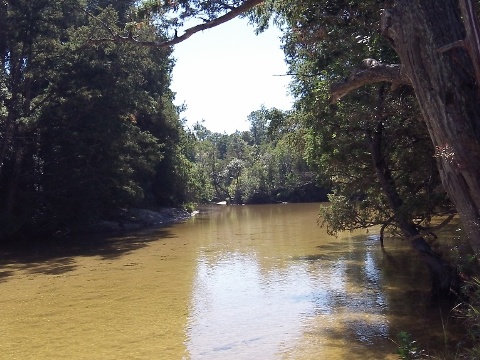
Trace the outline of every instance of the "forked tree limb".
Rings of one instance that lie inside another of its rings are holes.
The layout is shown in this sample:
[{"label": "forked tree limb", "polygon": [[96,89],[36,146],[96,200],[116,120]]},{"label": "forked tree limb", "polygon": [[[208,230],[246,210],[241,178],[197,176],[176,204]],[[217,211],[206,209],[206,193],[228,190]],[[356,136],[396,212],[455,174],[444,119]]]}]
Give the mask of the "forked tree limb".
[{"label": "forked tree limb", "polygon": [[364,59],[360,67],[354,70],[349,77],[342,81],[332,84],[330,88],[331,95],[330,100],[331,103],[335,103],[350,92],[366,85],[381,82],[390,82],[393,86],[404,85],[410,85],[411,83],[407,76],[402,71],[401,65],[395,64],[383,64],[373,59]]},{"label": "forked tree limb", "polygon": [[163,48],[175,45],[184,41],[196,33],[215,27],[235,18],[236,17],[248,11],[257,5],[263,2],[265,0],[246,0],[242,5],[233,8],[225,14],[215,19],[189,28],[180,36],[176,36],[172,39],[163,41],[145,41],[139,40],[131,36],[123,36],[118,33],[113,31],[108,26],[107,28],[112,36],[108,38],[104,38],[90,39],[88,43],[118,42],[131,43],[142,46]]},{"label": "forked tree limb", "polygon": [[455,213],[451,214],[439,224],[435,226],[421,230],[419,235],[413,236],[411,237],[407,240],[411,241],[424,237],[434,232],[439,230],[448,224],[448,223],[458,214]]}]

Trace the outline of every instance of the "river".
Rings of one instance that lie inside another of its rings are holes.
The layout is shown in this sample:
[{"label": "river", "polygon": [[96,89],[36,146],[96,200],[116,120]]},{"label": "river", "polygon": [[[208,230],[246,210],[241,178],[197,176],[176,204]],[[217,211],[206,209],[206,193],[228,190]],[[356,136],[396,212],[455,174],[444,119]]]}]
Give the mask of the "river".
[{"label": "river", "polygon": [[397,333],[408,330],[426,350],[442,348],[454,339],[453,320],[429,302],[428,276],[419,258],[402,241],[386,239],[384,252],[380,247],[376,231],[360,231],[332,237],[316,224],[319,204],[279,204],[269,205],[214,207],[184,222],[160,229],[107,238],[86,237],[73,241],[69,247],[54,242],[47,248],[39,246],[21,254],[4,254],[0,270],[0,359],[192,359],[395,359]]}]

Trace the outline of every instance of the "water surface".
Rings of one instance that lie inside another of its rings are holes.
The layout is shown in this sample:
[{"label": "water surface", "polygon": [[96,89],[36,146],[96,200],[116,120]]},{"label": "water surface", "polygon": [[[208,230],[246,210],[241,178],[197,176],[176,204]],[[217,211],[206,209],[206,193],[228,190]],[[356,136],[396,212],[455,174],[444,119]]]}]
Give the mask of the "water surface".
[{"label": "water surface", "polygon": [[317,224],[318,204],[281,204],[272,205],[215,207],[183,223],[160,229],[100,240],[89,238],[78,239],[70,246],[39,247],[23,254],[6,256],[0,269],[0,358],[11,359],[344,359],[395,359],[395,339],[399,331],[408,330],[426,349],[444,346],[444,327],[449,328],[451,320],[429,304],[428,277],[420,260],[400,241],[386,241],[386,252],[381,250],[375,232],[344,233],[337,238],[329,236]]}]

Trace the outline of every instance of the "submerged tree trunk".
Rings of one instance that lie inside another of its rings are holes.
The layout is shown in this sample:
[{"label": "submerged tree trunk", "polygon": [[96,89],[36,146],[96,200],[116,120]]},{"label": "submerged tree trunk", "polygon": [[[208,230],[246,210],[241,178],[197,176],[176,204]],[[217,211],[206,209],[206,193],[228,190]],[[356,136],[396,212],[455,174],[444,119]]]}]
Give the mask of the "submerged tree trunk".
[{"label": "submerged tree trunk", "polygon": [[393,9],[385,11],[382,32],[392,43],[401,60],[403,74],[409,78],[413,87],[431,138],[436,149],[437,161],[443,184],[460,215],[474,252],[480,255],[480,111],[479,90],[471,57],[466,48],[448,46],[465,38],[465,29],[457,0],[444,0],[433,3],[429,0],[397,0]]},{"label": "submerged tree trunk", "polygon": [[441,256],[434,252],[429,244],[420,233],[419,229],[416,227],[409,217],[409,213],[402,209],[403,201],[398,193],[394,179],[382,151],[382,138],[383,122],[381,118],[375,131],[369,134],[369,143],[374,167],[379,181],[383,191],[387,198],[390,207],[394,214],[394,218],[403,234],[410,242],[412,248],[418,252],[427,266],[429,270],[432,283],[432,294],[443,297],[451,295],[452,289],[454,292],[458,290],[458,279],[456,270],[444,259]]}]

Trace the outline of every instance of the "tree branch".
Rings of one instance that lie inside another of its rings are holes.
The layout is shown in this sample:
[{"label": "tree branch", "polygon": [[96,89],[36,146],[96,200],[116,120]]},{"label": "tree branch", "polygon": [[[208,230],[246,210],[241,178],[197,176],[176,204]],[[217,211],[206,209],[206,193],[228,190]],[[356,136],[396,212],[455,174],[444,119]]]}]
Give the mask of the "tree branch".
[{"label": "tree branch", "polygon": [[223,15],[215,19],[195,26],[187,29],[181,36],[177,36],[172,39],[164,41],[142,41],[130,36],[123,36],[117,33],[112,32],[110,28],[106,27],[113,36],[110,38],[89,39],[88,43],[117,42],[124,42],[135,43],[133,44],[149,47],[159,47],[159,48],[172,46],[184,41],[196,33],[205,30],[215,27],[233,19],[243,13],[251,9],[265,0],[246,0],[243,4],[235,8]]},{"label": "tree branch", "polygon": [[396,86],[404,84],[405,85],[409,85],[412,83],[402,71],[401,65],[395,64],[389,65],[380,63],[373,59],[364,59],[361,66],[353,71],[350,76],[343,81],[332,84],[330,90],[331,93],[330,102],[335,103],[350,92],[366,85],[379,82],[389,82]]},{"label": "tree branch", "polygon": [[426,236],[433,233],[435,231],[439,230],[448,224],[456,215],[456,213],[452,213],[454,214],[451,214],[439,224],[435,226],[426,229],[422,229],[418,235],[413,236],[408,239],[410,241],[418,239]]}]

